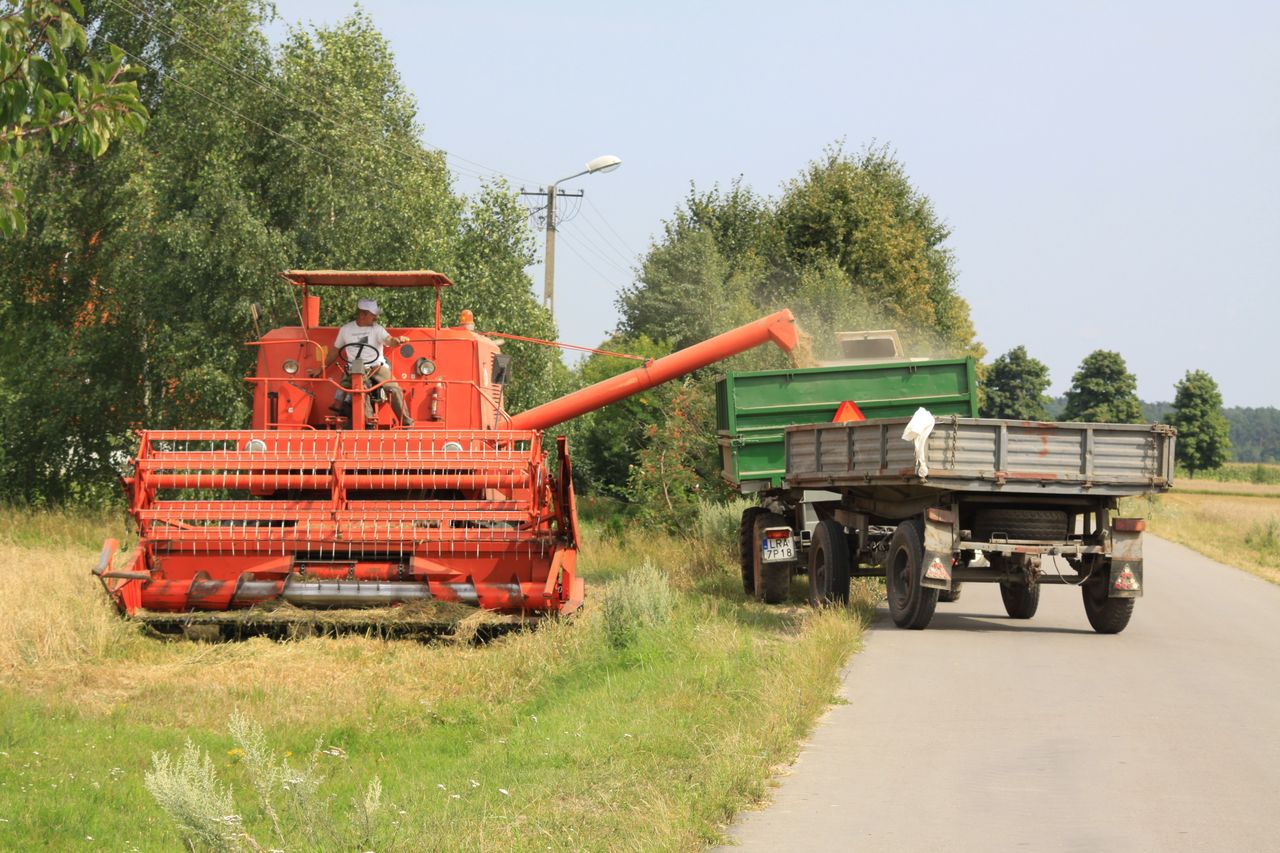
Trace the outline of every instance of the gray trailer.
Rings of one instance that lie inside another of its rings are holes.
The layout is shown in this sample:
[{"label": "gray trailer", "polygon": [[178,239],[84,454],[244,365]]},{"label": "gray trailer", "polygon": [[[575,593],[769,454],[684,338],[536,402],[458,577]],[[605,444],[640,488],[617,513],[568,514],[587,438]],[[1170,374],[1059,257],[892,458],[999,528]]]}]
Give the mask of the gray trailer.
[{"label": "gray trailer", "polygon": [[[1006,611],[1011,618],[1028,619],[1035,614],[1043,585],[1079,586],[1089,623],[1100,633],[1120,633],[1128,624],[1135,601],[1143,593],[1142,519],[1114,517],[1119,498],[1166,491],[1173,481],[1175,431],[1169,426],[1010,421],[953,416],[939,416],[921,438],[905,439],[908,418],[790,426],[785,431],[785,472],[778,487],[759,493],[762,505],[744,512],[742,532],[744,584],[766,601],[785,600],[792,573],[807,566],[811,601],[815,604],[847,600],[851,576],[885,577],[890,615],[899,627],[921,629],[928,625],[939,601],[956,600],[963,582],[998,582]],[[818,519],[806,537],[798,535],[806,516]]]}]

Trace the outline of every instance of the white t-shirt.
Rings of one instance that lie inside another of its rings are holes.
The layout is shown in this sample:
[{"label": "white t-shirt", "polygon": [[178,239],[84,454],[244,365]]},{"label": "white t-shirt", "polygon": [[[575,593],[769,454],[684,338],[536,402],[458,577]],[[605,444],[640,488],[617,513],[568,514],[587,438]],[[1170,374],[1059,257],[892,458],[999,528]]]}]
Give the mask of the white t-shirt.
[{"label": "white t-shirt", "polygon": [[[383,345],[393,336],[381,325],[376,323],[368,326],[361,326],[353,320],[340,327],[335,338],[334,347],[342,352],[343,357],[349,359],[358,358],[371,368],[384,363]],[[353,346],[342,349],[346,344],[357,343],[367,344],[364,348]],[[376,358],[371,358],[369,350],[371,346],[376,352]]]}]

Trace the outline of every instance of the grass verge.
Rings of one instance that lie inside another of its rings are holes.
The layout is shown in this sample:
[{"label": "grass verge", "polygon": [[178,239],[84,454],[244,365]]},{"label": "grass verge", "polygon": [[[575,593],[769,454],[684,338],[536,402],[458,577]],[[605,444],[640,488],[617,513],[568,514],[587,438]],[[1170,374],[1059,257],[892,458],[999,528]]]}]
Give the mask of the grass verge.
[{"label": "grass verge", "polygon": [[1148,530],[1154,534],[1186,546],[1215,560],[1241,568],[1273,583],[1280,584],[1280,494],[1230,494],[1207,492],[1189,492],[1180,488],[1153,499],[1141,498],[1128,500],[1121,513],[1145,516],[1148,520]]},{"label": "grass verge", "polygon": [[[682,540],[643,530],[606,534],[601,526],[587,527],[582,566],[589,585],[589,603],[577,618],[507,635],[483,646],[451,641],[428,644],[353,636],[274,642],[262,638],[217,645],[159,641],[114,616],[89,575],[102,535],[117,533],[114,520],[7,512],[0,527],[0,849],[56,848],[179,849],[185,836],[148,793],[147,773],[169,785],[188,778],[191,809],[221,807],[226,792],[237,819],[226,847],[264,848],[413,850],[550,849],[692,850],[716,841],[733,813],[764,797],[771,772],[786,760],[835,693],[839,668],[856,646],[873,597],[868,588],[852,611],[763,606],[743,598],[737,576],[733,509],[708,508],[695,536]],[[270,779],[307,778],[323,808],[294,813],[269,798],[230,725],[261,729],[258,753]],[[631,629],[606,633],[603,605],[613,595],[655,594],[663,583],[670,602],[618,608],[634,614]],[[304,816],[327,814],[323,834]],[[157,753],[167,772],[155,777]]]}]

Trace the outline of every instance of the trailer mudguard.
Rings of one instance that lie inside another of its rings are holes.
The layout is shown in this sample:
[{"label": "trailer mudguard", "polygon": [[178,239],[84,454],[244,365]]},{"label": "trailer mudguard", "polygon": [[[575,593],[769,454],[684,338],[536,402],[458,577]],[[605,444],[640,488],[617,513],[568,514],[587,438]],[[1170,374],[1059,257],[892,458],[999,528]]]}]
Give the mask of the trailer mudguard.
[{"label": "trailer mudguard", "polygon": [[952,573],[954,548],[956,515],[954,511],[931,507],[925,514],[923,536],[923,569],[921,583],[923,587],[948,591],[952,588],[953,577]]},{"label": "trailer mudguard", "polygon": [[1110,548],[1108,596],[1114,598],[1137,598],[1143,595],[1143,574],[1142,533],[1140,529],[1128,531],[1113,527],[1110,531]]}]

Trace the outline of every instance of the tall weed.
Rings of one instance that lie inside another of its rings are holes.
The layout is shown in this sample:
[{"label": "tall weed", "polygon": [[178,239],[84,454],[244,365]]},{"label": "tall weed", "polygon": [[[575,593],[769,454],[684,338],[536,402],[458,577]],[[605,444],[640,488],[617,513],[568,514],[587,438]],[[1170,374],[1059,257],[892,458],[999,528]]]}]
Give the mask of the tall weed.
[{"label": "tall weed", "polygon": [[725,502],[700,501],[698,509],[696,527],[688,535],[689,567],[695,581],[712,576],[736,565],[738,561],[740,521],[743,511],[755,503],[741,497]]},{"label": "tall weed", "polygon": [[632,644],[646,630],[661,626],[669,621],[674,604],[674,596],[667,578],[647,559],[640,568],[626,575],[609,587],[605,594],[602,609],[604,634],[609,645],[615,648],[624,648]]},{"label": "tall weed", "polygon": [[305,765],[297,768],[268,745],[261,725],[236,712],[230,719],[229,730],[237,747],[230,752],[243,766],[244,776],[270,826],[273,843],[264,845],[247,830],[235,804],[232,786],[221,783],[209,754],[189,741],[175,758],[163,752],[152,755],[152,769],[145,775],[145,785],[163,811],[176,822],[189,847],[199,844],[220,851],[276,849],[276,845],[289,849],[368,849],[390,843],[392,834],[383,801],[381,779],[371,778],[361,798],[351,798],[351,818],[346,820],[330,799],[319,796],[324,780],[317,761],[321,755],[346,757],[342,750],[317,743]]},{"label": "tall weed", "polygon": [[199,844],[217,851],[237,851],[249,846],[253,848],[259,847],[244,831],[242,818],[235,810],[231,790],[219,781],[210,756],[189,740],[176,758],[164,753],[152,754],[152,769],[145,774],[145,786],[162,810],[177,823],[189,847]]}]

